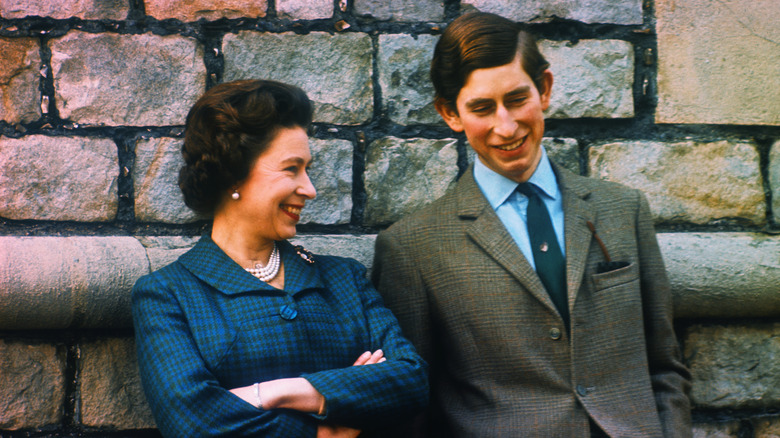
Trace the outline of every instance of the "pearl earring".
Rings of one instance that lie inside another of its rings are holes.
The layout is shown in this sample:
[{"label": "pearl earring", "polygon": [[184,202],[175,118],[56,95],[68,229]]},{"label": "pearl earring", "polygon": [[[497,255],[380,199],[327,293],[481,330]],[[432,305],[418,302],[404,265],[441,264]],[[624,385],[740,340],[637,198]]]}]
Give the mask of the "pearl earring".
[{"label": "pearl earring", "polygon": [[239,193],[236,191],[234,191],[231,196],[232,199],[234,200],[238,200],[240,197]]}]

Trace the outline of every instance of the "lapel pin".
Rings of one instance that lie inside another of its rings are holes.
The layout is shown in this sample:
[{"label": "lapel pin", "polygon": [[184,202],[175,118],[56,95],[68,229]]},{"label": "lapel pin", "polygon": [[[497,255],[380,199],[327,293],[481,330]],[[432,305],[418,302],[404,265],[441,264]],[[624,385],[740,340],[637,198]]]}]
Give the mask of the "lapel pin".
[{"label": "lapel pin", "polygon": [[305,261],[309,264],[313,264],[314,262],[314,258],[312,253],[304,248],[303,246],[297,245],[298,246],[294,246],[294,248],[297,254]]}]

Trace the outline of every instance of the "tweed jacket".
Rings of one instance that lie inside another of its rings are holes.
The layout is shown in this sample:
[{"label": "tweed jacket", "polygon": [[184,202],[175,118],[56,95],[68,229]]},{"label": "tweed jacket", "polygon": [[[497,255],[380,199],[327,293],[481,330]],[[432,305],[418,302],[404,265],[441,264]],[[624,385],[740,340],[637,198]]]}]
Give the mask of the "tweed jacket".
[{"label": "tweed jacket", "polygon": [[[640,192],[613,183],[582,177],[553,165],[563,196],[568,305],[571,317],[570,333],[539,279],[476,184],[471,166],[447,195],[378,234],[372,278],[407,335],[429,363],[432,395],[427,431],[417,436],[476,437],[589,437],[589,417],[611,437],[687,437],[692,435],[688,395],[690,376],[681,359],[672,323],[670,290],[646,201]],[[625,262],[624,266],[604,273],[597,270],[606,257],[587,225],[592,223],[613,261]]]},{"label": "tweed jacket", "polygon": [[[396,320],[366,277],[365,268],[354,260],[327,256],[313,256],[314,264],[307,263],[288,242],[279,242],[284,267],[285,289],[278,290],[255,278],[230,259],[208,236],[203,236],[195,246],[172,264],[138,280],[133,290],[132,303],[138,359],[143,387],[160,431],[167,437],[223,436],[314,437],[321,420],[366,430],[377,429],[413,416],[424,408],[428,399],[427,366],[407,339],[402,336]],[[230,393],[229,389],[274,379],[300,376],[308,380],[328,400],[325,418],[289,410],[259,410]],[[361,353],[382,348],[386,362],[366,366],[351,366]]]}]

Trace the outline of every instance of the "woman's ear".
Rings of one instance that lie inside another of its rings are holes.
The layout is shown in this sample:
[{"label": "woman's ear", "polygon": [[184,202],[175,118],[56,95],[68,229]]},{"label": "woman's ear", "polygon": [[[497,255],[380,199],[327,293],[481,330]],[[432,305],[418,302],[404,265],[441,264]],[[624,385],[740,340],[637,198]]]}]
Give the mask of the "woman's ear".
[{"label": "woman's ear", "polygon": [[453,131],[458,132],[463,132],[464,129],[457,111],[453,103],[445,102],[443,99],[439,98],[434,101],[435,108],[442,118]]},{"label": "woman's ear", "polygon": [[540,95],[541,106],[543,111],[547,110],[550,104],[551,96],[551,91],[553,84],[553,73],[548,69],[542,73],[542,82],[544,89],[538,90]]}]

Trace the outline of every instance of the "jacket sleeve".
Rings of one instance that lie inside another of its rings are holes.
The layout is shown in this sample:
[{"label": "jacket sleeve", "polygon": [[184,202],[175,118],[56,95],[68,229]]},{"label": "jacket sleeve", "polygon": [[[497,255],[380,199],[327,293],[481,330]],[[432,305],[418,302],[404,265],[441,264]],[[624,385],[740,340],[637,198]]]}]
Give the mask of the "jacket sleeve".
[{"label": "jacket sleeve", "polygon": [[[431,376],[435,372],[438,362],[433,346],[434,333],[429,312],[429,304],[426,292],[418,267],[408,255],[408,253],[391,229],[379,233],[376,242],[372,276],[372,281],[383,298],[386,305],[397,317],[404,335],[412,342],[429,366]],[[417,437],[427,437],[430,420],[427,410],[410,421],[397,425],[396,436]]]},{"label": "jacket sleeve", "polygon": [[672,305],[670,286],[653,226],[649,207],[646,198],[639,192],[639,205],[637,221],[637,241],[639,249],[641,281],[648,360],[651,381],[665,437],[690,437],[692,433],[689,395],[690,389],[690,373],[682,361],[679,347],[673,326]]},{"label": "jacket sleeve", "polygon": [[220,386],[212,373],[207,369],[192,337],[184,314],[175,296],[169,289],[169,283],[158,280],[153,274],[142,278],[135,285],[132,297],[132,305],[138,363],[145,393],[160,432],[167,437],[234,437],[253,436],[276,437],[315,437],[318,421],[307,415],[285,410],[263,411],[255,408]]},{"label": "jacket sleeve", "polygon": [[365,366],[354,366],[303,375],[327,400],[326,420],[333,423],[368,430],[386,427],[412,417],[427,406],[429,396],[427,365],[407,339],[402,334],[396,318],[389,309],[385,307],[380,296],[368,280],[365,267],[351,260],[349,268],[369,331],[371,351],[382,349],[387,360],[381,363]]}]

